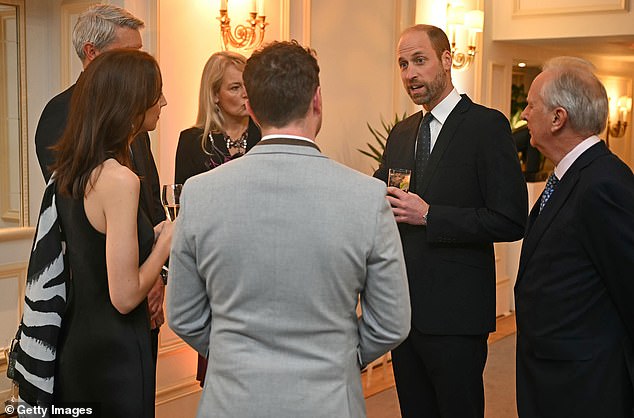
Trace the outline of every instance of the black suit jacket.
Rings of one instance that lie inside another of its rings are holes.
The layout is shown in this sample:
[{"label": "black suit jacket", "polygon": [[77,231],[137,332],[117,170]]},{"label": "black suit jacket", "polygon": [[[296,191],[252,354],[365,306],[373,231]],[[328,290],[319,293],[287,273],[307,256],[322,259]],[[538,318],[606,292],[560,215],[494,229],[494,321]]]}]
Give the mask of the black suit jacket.
[{"label": "black suit jacket", "polygon": [[[412,325],[424,333],[442,335],[470,335],[485,334],[495,329],[495,263],[493,242],[522,239],[527,215],[527,191],[508,121],[500,112],[474,103],[464,94],[445,122],[433,149],[425,171],[423,184],[411,183],[411,188],[430,205],[427,227],[399,223],[407,269],[412,307]],[[374,176],[386,181],[389,168],[414,169],[415,142],[423,113],[418,112],[396,125],[388,137],[382,163]]]},{"label": "black suit jacket", "polygon": [[[186,180],[193,176],[210,170],[226,162],[229,154],[226,144],[223,140],[223,134],[212,134],[213,142],[208,138],[206,142],[206,150],[213,155],[209,155],[202,150],[201,139],[203,133],[203,129],[196,127],[192,127],[180,132],[175,161],[175,183],[184,184]],[[247,152],[261,140],[261,133],[259,127],[249,118],[247,142],[246,150]]]},{"label": "black suit jacket", "polygon": [[532,209],[521,254],[519,271],[515,289],[518,336],[517,361],[517,386],[518,408],[521,417],[569,416],[580,417],[612,417],[633,416],[632,378],[634,369],[634,302],[634,178],[630,169],[607,149],[602,141],[587,150],[575,161],[565,174],[540,215],[538,202]]},{"label": "black suit jacket", "polygon": [[[35,137],[36,151],[41,170],[47,183],[51,175],[48,168],[55,162],[55,156],[50,147],[56,144],[61,137],[66,126],[72,94],[75,84],[49,101],[42,112],[37,128]],[[141,179],[140,206],[155,226],[166,218],[160,199],[160,184],[156,165],[151,152],[149,136],[147,133],[141,133],[135,139],[131,145],[133,167]]]}]

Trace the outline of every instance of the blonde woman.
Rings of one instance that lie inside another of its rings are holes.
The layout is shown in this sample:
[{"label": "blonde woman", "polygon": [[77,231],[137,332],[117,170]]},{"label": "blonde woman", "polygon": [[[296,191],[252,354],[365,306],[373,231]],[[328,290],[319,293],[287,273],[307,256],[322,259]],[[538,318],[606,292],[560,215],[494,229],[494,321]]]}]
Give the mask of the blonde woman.
[{"label": "blonde woman", "polygon": [[191,176],[205,172],[244,154],[260,140],[261,134],[259,129],[248,115],[246,107],[247,97],[242,78],[246,58],[238,53],[225,51],[212,54],[204,68],[200,84],[198,115],[195,126],[181,132],[176,154],[175,175],[175,183],[183,183]]}]

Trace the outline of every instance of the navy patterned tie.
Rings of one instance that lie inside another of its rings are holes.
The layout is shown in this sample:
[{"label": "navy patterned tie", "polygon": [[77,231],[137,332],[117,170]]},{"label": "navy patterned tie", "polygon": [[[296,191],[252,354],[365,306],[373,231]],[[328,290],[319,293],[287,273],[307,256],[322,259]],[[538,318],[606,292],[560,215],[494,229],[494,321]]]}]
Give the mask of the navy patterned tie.
[{"label": "navy patterned tie", "polygon": [[542,193],[540,201],[540,205],[539,214],[542,211],[555,189],[559,181],[554,172],[548,177],[545,187],[544,191]]},{"label": "navy patterned tie", "polygon": [[430,123],[433,118],[432,112],[427,112],[423,118],[418,132],[415,159],[415,181],[417,189],[418,190],[423,181],[423,172],[429,159],[431,143],[431,138]]}]

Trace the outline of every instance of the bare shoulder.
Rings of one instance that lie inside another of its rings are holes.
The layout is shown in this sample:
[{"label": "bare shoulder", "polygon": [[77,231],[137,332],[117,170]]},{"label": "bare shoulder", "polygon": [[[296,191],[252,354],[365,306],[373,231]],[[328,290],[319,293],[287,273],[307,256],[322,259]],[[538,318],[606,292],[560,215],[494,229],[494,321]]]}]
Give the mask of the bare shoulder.
[{"label": "bare shoulder", "polygon": [[138,197],[140,186],[140,182],[138,177],[132,170],[113,159],[108,159],[99,167],[94,170],[92,175],[93,179],[92,190],[97,196],[108,198],[110,201],[112,197],[128,195],[133,198]]},{"label": "bare shoulder", "polygon": [[91,224],[97,230],[102,233],[106,233],[108,224],[107,219],[111,216],[120,220],[134,217],[126,215],[136,213],[140,187],[138,176],[128,168],[113,159],[108,159],[100,166],[94,169],[92,175],[92,184],[87,189],[84,202],[86,214]]}]

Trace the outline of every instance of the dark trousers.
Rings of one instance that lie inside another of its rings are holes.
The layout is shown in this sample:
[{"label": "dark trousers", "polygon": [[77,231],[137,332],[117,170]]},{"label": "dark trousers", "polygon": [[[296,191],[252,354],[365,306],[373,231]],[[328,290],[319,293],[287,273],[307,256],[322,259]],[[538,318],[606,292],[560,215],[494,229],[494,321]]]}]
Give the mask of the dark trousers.
[{"label": "dark trousers", "polygon": [[151,345],[152,355],[155,366],[156,366],[157,362],[158,354],[158,339],[160,328],[160,327],[151,330]]},{"label": "dark trousers", "polygon": [[408,337],[402,344],[392,351],[392,360],[397,390],[402,416],[406,418],[482,418],[484,414],[484,388],[482,375],[484,370],[488,351],[487,342],[488,334],[471,336],[450,336],[422,334],[413,327]]}]

